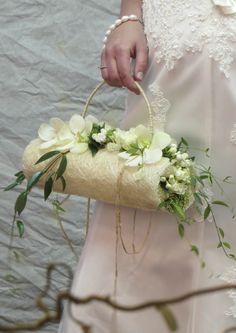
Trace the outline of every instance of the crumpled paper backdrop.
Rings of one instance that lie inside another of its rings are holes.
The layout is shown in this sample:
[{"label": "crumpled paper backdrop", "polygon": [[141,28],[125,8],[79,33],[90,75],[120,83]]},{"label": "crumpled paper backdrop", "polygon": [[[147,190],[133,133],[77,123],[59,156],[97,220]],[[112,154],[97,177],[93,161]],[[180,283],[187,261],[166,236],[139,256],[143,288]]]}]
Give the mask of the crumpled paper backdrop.
[{"label": "crumpled paper backdrop", "polygon": [[[10,267],[8,257],[8,247],[15,200],[21,188],[14,191],[3,193],[2,188],[12,181],[15,172],[21,170],[21,157],[24,149],[28,142],[36,137],[39,124],[48,121],[50,117],[59,117],[65,120],[70,118],[73,113],[81,111],[87,97],[93,88],[101,80],[99,68],[100,62],[100,51],[104,34],[110,24],[114,22],[119,12],[119,3],[114,0],[95,1],[91,0],[47,0],[11,0],[0,2],[0,123],[0,171],[1,175],[0,224],[0,322],[8,323],[35,319],[41,313],[35,309],[34,302],[35,297],[45,285],[45,268],[49,262],[66,262],[74,270],[77,260],[70,249],[61,232],[50,202],[44,203],[42,191],[36,188],[32,191],[27,208],[21,216],[25,223],[25,236],[20,240],[15,229],[14,248]],[[86,200],[71,196],[64,204],[66,212],[61,215],[64,227],[74,246],[74,250],[79,256],[85,239]],[[124,107],[124,93],[118,89],[113,91],[106,87],[97,95],[90,110],[96,116],[118,124]],[[53,305],[55,293],[63,289],[69,284],[65,270],[63,274],[55,273],[53,277],[53,291],[48,302]],[[37,332],[56,332],[58,324],[51,324]]]}]

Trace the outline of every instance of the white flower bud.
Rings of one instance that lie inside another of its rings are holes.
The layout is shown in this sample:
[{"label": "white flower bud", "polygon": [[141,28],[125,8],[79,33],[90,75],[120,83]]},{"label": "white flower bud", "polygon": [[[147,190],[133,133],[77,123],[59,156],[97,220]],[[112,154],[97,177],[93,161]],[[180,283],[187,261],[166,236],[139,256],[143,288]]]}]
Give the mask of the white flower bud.
[{"label": "white flower bud", "polygon": [[178,178],[182,178],[180,177],[184,174],[183,173],[181,169],[177,169],[175,172],[175,176]]},{"label": "white flower bud", "polygon": [[182,155],[179,151],[176,155],[176,159],[180,161],[181,159],[182,161]]},{"label": "white flower bud", "polygon": [[171,147],[169,150],[169,151],[171,154],[175,154],[177,152],[177,148],[175,147]]},{"label": "white flower bud", "polygon": [[172,185],[167,182],[166,184],[166,188],[169,189],[171,189],[172,186],[170,186]]},{"label": "white flower bud", "polygon": [[190,156],[186,153],[183,153],[182,155],[182,159],[185,160]]}]

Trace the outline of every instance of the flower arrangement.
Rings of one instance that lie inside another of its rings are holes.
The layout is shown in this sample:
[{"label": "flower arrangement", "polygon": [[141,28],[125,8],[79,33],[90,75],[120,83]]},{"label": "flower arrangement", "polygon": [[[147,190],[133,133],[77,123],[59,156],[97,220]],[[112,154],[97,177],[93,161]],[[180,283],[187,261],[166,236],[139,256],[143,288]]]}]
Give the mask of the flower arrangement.
[{"label": "flower arrangement", "polygon": [[42,151],[52,149],[57,152],[77,154],[82,154],[89,149],[94,157],[101,149],[116,153],[123,162],[125,167],[132,168],[134,172],[140,171],[144,166],[151,165],[161,162],[165,164],[164,172],[161,174],[160,183],[156,185],[162,199],[161,206],[170,212],[179,212],[183,210],[182,214],[190,206],[193,201],[193,195],[195,188],[191,182],[194,172],[194,159],[189,157],[188,151],[182,152],[181,147],[176,144],[167,133],[157,130],[152,134],[149,128],[143,125],[139,125],[126,131],[111,127],[107,122],[99,122],[94,116],[88,116],[85,118],[75,113],[67,124],[58,118],[52,118],[49,125],[45,123],[41,125],[38,132],[39,138],[39,147]]},{"label": "flower arrangement", "polygon": [[[145,100],[149,115],[149,127],[142,125],[126,130],[112,127],[108,123],[99,121],[91,115],[85,116],[92,98],[105,82],[101,82],[92,92],[88,98],[82,116],[74,114],[69,121],[65,122],[58,118],[53,118],[47,123],[42,124],[38,131],[38,138],[34,140],[26,147],[23,157],[23,170],[15,174],[16,180],[4,189],[6,191],[10,190],[23,183],[27,179],[26,187],[18,196],[15,203],[15,212],[13,220],[13,227],[16,222],[20,237],[24,235],[24,224],[21,215],[26,205],[28,196],[35,184],[44,188],[44,199],[47,200],[53,191],[68,193],[97,199],[119,205],[151,210],[161,209],[175,216],[180,237],[185,239],[185,227],[201,220],[212,219],[219,241],[217,247],[222,249],[227,257],[235,260],[236,256],[231,251],[231,245],[225,239],[225,233],[216,220],[213,206],[218,205],[231,209],[228,204],[220,200],[213,200],[206,190],[216,185],[220,190],[221,194],[224,192],[219,180],[212,172],[211,168],[203,166],[197,164],[194,156],[190,156],[190,148],[188,143],[183,137],[178,144],[168,134],[153,127],[153,118],[151,106],[141,86],[135,82]],[[194,244],[190,244],[190,250],[199,256],[198,247]],[[227,176],[222,180],[225,184],[231,182],[231,177]],[[56,204],[57,210],[64,211],[58,201]],[[203,152],[208,156],[209,148]],[[204,268],[205,264],[201,259],[201,263]],[[233,219],[235,217],[232,209]]]},{"label": "flower arrangement", "polygon": [[[61,182],[61,190],[65,191],[67,184],[66,170],[68,165],[68,157],[74,155],[84,157],[89,155],[94,158],[103,152],[117,157],[123,169],[127,170],[136,177],[137,182],[142,178],[144,170],[152,166],[152,174],[159,173],[155,187],[159,199],[156,203],[155,209],[162,209],[172,214],[176,217],[180,237],[184,239],[185,227],[197,221],[192,216],[188,216],[188,207],[193,206],[197,212],[203,211],[203,219],[206,220],[211,214],[219,240],[218,247],[222,248],[228,257],[235,259],[235,255],[230,252],[231,245],[225,241],[224,230],[217,225],[213,209],[214,205],[220,205],[228,207],[226,203],[218,200],[212,201],[204,191],[205,187],[217,181],[209,168],[199,167],[196,163],[194,157],[190,157],[188,143],[183,137],[178,145],[166,132],[156,130],[152,133],[149,128],[143,125],[139,125],[126,131],[118,128],[114,128],[105,122],[100,122],[94,117],[90,115],[84,118],[80,115],[74,114],[69,121],[65,122],[58,118],[52,118],[48,124],[42,124],[38,131],[38,139],[34,140],[42,156],[35,162],[35,166],[44,164],[43,168],[33,173],[28,179],[26,189],[18,196],[15,206],[15,218],[21,237],[23,233],[23,221],[19,219],[26,205],[28,195],[33,187],[43,179],[44,199],[47,200],[53,190],[56,183]],[[22,183],[26,178],[24,170],[16,173],[16,180],[4,189],[7,191]],[[199,256],[199,250],[195,244],[191,244],[191,250]],[[229,181],[229,177],[226,177],[225,182]]]}]

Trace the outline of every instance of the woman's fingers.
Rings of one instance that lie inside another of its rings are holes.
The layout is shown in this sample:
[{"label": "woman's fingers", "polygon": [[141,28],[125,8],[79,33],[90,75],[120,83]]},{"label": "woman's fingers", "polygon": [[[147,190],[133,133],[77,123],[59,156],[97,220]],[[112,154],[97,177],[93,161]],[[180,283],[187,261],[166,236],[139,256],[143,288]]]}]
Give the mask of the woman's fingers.
[{"label": "woman's fingers", "polygon": [[134,71],[134,76],[136,80],[141,81],[146,70],[148,63],[148,48],[143,45],[137,45],[136,48],[136,61]]},{"label": "woman's fingers", "polygon": [[123,48],[120,47],[116,52],[116,62],[119,75],[121,81],[123,86],[127,87],[130,90],[139,95],[139,91],[135,84],[131,71],[131,61],[130,63],[131,57],[131,53],[129,49]]},{"label": "woman's fingers", "polygon": [[120,46],[116,46],[111,49],[104,49],[102,53],[101,62],[101,67],[107,67],[101,69],[103,79],[109,84],[113,86],[123,86],[125,87],[139,95],[139,91],[136,86],[133,78],[131,72],[131,62],[130,64],[131,54],[130,56],[131,51],[127,48],[121,48]]},{"label": "woman's fingers", "polygon": [[122,82],[121,82],[117,68],[115,57],[109,53],[105,50],[102,52],[101,61],[101,71],[103,79],[110,85],[115,86],[122,86]]},{"label": "woman's fingers", "polygon": [[108,67],[106,62],[106,58],[105,51],[104,49],[101,54],[101,65],[100,70],[101,68],[101,74],[104,80],[107,81],[108,81]]}]

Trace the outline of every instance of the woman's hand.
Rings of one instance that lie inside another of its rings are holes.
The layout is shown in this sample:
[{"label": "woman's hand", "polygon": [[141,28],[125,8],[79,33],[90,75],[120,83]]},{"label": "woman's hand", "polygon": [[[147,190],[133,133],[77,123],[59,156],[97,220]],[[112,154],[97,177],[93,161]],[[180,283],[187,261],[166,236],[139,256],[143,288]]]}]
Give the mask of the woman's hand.
[{"label": "woman's hand", "polygon": [[[139,21],[129,21],[122,24],[113,31],[109,36],[106,45],[101,54],[101,67],[106,66],[107,68],[101,69],[103,79],[110,85],[119,87],[124,86],[134,93],[139,94],[139,92],[133,80],[141,81],[147,66],[148,58],[148,52],[147,43],[143,28]],[[134,70],[131,66],[131,58],[135,58]]]}]

